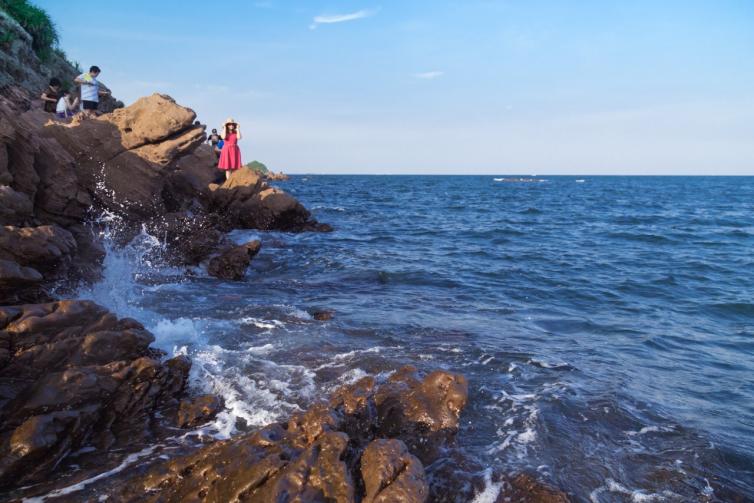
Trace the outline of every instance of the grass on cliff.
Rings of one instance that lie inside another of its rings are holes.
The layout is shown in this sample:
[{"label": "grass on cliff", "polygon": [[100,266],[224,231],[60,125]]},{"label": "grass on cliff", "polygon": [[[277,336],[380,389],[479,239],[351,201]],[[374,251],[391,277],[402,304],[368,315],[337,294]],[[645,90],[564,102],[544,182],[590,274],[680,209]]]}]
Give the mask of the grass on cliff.
[{"label": "grass on cliff", "polygon": [[268,168],[262,163],[258,161],[253,161],[251,162],[246,164],[246,167],[254,171],[260,175],[267,175],[269,172]]},{"label": "grass on cliff", "polygon": [[26,0],[0,0],[0,8],[6,12],[20,24],[32,37],[32,47],[41,60],[46,60],[51,56],[59,41],[59,36],[56,27],[49,15],[43,10],[33,5]]}]

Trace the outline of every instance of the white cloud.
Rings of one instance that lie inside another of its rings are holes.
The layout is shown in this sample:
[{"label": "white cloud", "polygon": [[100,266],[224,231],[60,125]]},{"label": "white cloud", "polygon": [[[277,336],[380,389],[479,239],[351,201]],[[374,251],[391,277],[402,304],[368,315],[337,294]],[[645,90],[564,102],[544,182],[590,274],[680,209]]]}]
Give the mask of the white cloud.
[{"label": "white cloud", "polygon": [[377,9],[366,9],[355,12],[346,14],[324,15],[314,16],[310,29],[316,29],[319,24],[333,24],[351,21],[369,17],[377,13]]},{"label": "white cloud", "polygon": [[429,80],[435,79],[440,77],[444,75],[444,71],[426,71],[428,72],[424,72],[416,73],[415,72],[414,77],[418,79]]}]

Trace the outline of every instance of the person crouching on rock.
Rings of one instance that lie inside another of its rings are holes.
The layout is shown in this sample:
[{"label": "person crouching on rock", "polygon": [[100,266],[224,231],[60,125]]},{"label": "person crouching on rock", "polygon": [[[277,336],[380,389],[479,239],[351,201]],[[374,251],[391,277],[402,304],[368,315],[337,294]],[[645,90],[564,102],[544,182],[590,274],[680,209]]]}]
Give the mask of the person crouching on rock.
[{"label": "person crouching on rock", "polygon": [[56,117],[60,119],[67,119],[73,117],[76,109],[79,103],[78,97],[73,98],[69,91],[64,91],[62,95],[58,101],[56,108]]},{"label": "person crouching on rock", "polygon": [[99,82],[97,78],[101,72],[99,66],[91,66],[89,72],[80,75],[74,79],[75,83],[81,86],[81,99],[84,115],[88,117],[94,117],[98,108],[99,100],[100,95],[105,95],[109,94],[105,86]]},{"label": "person crouching on rock", "polygon": [[224,142],[222,148],[218,165],[219,169],[225,171],[226,180],[230,177],[230,173],[242,167],[241,158],[241,153],[237,143],[242,137],[239,126],[233,118],[228,118],[223,125],[223,129],[222,138]]},{"label": "person crouching on rock", "polygon": [[42,93],[41,98],[43,101],[44,111],[51,113],[56,113],[56,106],[61,95],[61,81],[57,78],[52,78],[49,82],[48,88]]}]

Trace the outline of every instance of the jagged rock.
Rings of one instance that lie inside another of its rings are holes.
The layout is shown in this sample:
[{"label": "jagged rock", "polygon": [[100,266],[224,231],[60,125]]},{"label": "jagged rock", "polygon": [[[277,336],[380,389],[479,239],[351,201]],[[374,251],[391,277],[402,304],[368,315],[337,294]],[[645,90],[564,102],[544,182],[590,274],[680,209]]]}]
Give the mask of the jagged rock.
[{"label": "jagged rock", "polygon": [[[305,412],[293,415],[286,425],[272,424],[255,433],[212,444],[193,454],[166,461],[157,460],[142,474],[114,482],[107,492],[118,501],[136,502],[231,501],[276,502],[281,501],[328,501],[343,503],[359,501],[382,502],[424,502],[428,494],[428,483],[420,460],[410,452],[410,445],[440,439],[430,433],[444,429],[449,432],[457,430],[459,408],[465,404],[465,378],[439,371],[421,380],[411,367],[398,372],[393,382],[378,387],[370,376],[337,391],[329,402],[315,405]],[[412,443],[389,438],[381,425],[381,405],[389,402],[402,412],[392,417],[404,422],[395,429],[403,435],[414,434]],[[442,403],[429,404],[430,396]],[[450,439],[450,435],[442,438],[444,442]]]},{"label": "jagged rock", "polygon": [[364,451],[361,458],[361,471],[365,486],[365,496],[362,503],[386,503],[410,501],[422,502],[426,500],[429,490],[423,466],[417,458],[409,453],[404,443],[399,440],[391,439],[378,439],[370,443]]},{"label": "jagged rock", "polygon": [[176,425],[180,428],[192,428],[207,422],[212,419],[223,409],[224,405],[223,401],[220,397],[210,394],[205,394],[189,399],[185,399],[181,401],[177,412]]},{"label": "jagged rock", "polygon": [[150,435],[150,425],[156,421],[156,411],[177,406],[177,397],[183,392],[191,363],[183,356],[161,363],[158,353],[148,348],[154,337],[134,320],[117,318],[102,307],[87,301],[60,301],[51,303],[0,308],[0,469],[0,488],[36,482],[47,478],[51,470],[70,452],[82,447],[83,442],[98,449],[131,444]]},{"label": "jagged rock", "polygon": [[[33,207],[31,199],[25,194],[18,192],[6,185],[0,185],[0,224],[5,225],[22,225],[30,221],[32,214]],[[0,145],[0,150],[4,147]]]},{"label": "jagged rock", "polygon": [[220,279],[237,280],[243,279],[247,268],[251,260],[259,251],[262,243],[258,240],[254,240],[239,246],[236,246],[225,251],[218,256],[211,259],[207,269],[209,274]]},{"label": "jagged rock", "polygon": [[243,166],[231,174],[230,178],[221,185],[209,185],[212,192],[212,210],[222,215],[226,226],[233,228],[249,228],[267,230],[274,229],[286,231],[327,231],[332,229],[321,225],[311,218],[311,214],[293,197],[279,189],[268,187],[257,173]]},{"label": "jagged rock", "polygon": [[46,226],[30,227],[21,228],[12,226],[0,227],[0,259],[11,260],[16,262],[23,266],[32,267],[45,274],[56,277],[65,271],[63,267],[69,265],[71,260],[71,255],[75,252],[77,245],[76,241],[71,233],[55,224]]}]

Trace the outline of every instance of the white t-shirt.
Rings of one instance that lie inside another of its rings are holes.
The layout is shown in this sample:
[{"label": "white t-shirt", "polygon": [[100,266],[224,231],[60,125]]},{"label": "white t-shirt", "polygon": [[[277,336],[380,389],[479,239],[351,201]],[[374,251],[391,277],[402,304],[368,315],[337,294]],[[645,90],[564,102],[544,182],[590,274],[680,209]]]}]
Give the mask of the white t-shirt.
[{"label": "white t-shirt", "polygon": [[58,100],[56,108],[56,112],[59,113],[64,113],[68,111],[68,104],[65,95]]},{"label": "white t-shirt", "polygon": [[81,74],[77,79],[82,80],[87,83],[81,85],[81,101],[88,101],[99,102],[99,88],[100,84],[95,77],[91,76],[89,72]]}]

